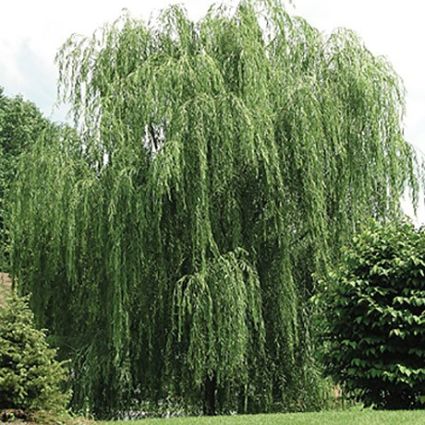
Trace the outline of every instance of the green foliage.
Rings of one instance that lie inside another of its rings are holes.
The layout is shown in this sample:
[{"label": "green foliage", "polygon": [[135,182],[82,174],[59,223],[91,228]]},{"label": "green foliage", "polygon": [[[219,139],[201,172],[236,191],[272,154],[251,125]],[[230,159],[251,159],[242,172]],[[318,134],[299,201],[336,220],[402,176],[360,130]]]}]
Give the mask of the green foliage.
[{"label": "green foliage", "polygon": [[0,271],[8,271],[7,252],[8,234],[4,224],[5,219],[4,215],[7,208],[5,202],[7,192],[17,173],[17,164],[20,154],[30,147],[47,127],[51,125],[42,115],[35,105],[18,97],[10,98],[4,95],[2,88],[0,86]]},{"label": "green foliage", "polygon": [[56,360],[56,351],[48,346],[45,332],[35,328],[33,315],[27,304],[26,300],[14,296],[8,299],[6,306],[0,308],[0,409],[21,409],[28,412],[43,410],[56,413],[64,413],[69,397],[63,390],[63,385],[67,377],[67,373],[64,365]]},{"label": "green foliage", "polygon": [[172,7],[148,24],[125,16],[87,38],[71,37],[58,55],[61,95],[71,104],[81,138],[49,132],[22,159],[11,199],[12,265],[22,293],[32,293],[32,307],[39,323],[52,331],[63,355],[74,358],[74,407],[108,417],[125,408],[131,398],[154,402],[169,398],[182,399],[195,410],[204,404],[208,410],[245,412],[318,409],[323,403],[322,381],[315,360],[315,341],[311,331],[311,311],[307,301],[314,292],[313,272],[320,276],[338,256],[339,248],[368,217],[398,217],[400,196],[409,187],[414,197],[417,189],[415,154],[402,135],[403,94],[399,79],[385,59],[374,57],[351,32],[342,30],[326,38],[302,19],[290,17],[278,2],[242,2],[234,12],[214,6],[200,22],[191,22],[180,7]]},{"label": "green foliage", "polygon": [[327,282],[329,333],[330,338],[327,359],[331,373],[351,391],[360,391],[360,397],[365,403],[388,408],[411,408],[419,405],[421,396],[425,395],[425,232],[414,228],[410,223],[381,225],[376,224],[353,239],[352,246],[344,252],[342,264]]},{"label": "green foliage", "polygon": [[43,130],[47,128],[49,123],[33,103],[26,101],[20,96],[12,98],[5,96],[1,87],[0,89],[0,143],[3,153],[12,157],[16,157],[26,148],[33,144]]}]

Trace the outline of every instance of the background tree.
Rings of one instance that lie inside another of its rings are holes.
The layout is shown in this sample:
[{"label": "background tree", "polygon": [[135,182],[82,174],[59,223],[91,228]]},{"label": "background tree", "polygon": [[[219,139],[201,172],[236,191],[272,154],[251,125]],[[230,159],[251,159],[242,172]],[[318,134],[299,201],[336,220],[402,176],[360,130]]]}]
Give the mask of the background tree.
[{"label": "background tree", "polygon": [[409,408],[418,407],[425,388],[425,243],[424,230],[416,230],[412,224],[396,224],[389,225],[375,224],[353,239],[351,247],[345,250],[340,266],[326,280],[327,287],[324,295],[328,321],[328,343],[326,359],[329,370],[337,380],[368,405],[390,408]]},{"label": "background tree", "polygon": [[233,13],[222,7],[212,8],[201,22],[191,22],[180,7],[166,9],[157,21],[147,24],[125,16],[87,38],[71,37],[58,55],[61,96],[71,103],[81,140],[47,134],[22,160],[11,215],[13,269],[23,293],[32,293],[32,306],[40,323],[52,329],[63,352],[75,359],[73,406],[87,408],[100,416],[114,415],[134,397],[156,401],[166,397],[180,397],[191,406],[204,406],[204,412],[227,411],[305,410],[319,408],[323,400],[320,372],[314,360],[314,345],[308,300],[315,290],[312,274],[321,275],[338,256],[339,248],[370,216],[385,219],[400,215],[400,196],[408,187],[415,198],[417,186],[414,152],[402,135],[403,93],[399,79],[385,59],[373,56],[351,31],[340,30],[326,38],[301,18],[290,17],[278,2],[242,2]]},{"label": "background tree", "polygon": [[30,102],[24,100],[19,96],[13,98],[5,96],[2,88],[0,86],[0,239],[1,243],[0,250],[0,271],[8,271],[8,263],[4,256],[6,255],[8,238],[4,223],[4,212],[6,208],[5,203],[6,193],[17,172],[17,162],[21,153],[30,147],[46,128],[51,124],[43,116],[36,106]]}]

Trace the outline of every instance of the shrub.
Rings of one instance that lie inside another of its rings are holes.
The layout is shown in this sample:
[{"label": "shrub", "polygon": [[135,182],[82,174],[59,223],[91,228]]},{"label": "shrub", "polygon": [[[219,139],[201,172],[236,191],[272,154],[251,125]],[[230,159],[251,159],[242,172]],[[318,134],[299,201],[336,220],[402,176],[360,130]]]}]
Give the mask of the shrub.
[{"label": "shrub", "polygon": [[29,412],[43,410],[58,413],[64,412],[70,395],[62,389],[66,377],[66,370],[63,364],[56,360],[56,350],[49,348],[44,331],[36,329],[32,312],[29,308],[26,299],[13,296],[8,301],[5,307],[0,308],[0,409],[19,409]]},{"label": "shrub", "polygon": [[376,224],[353,240],[352,246],[343,253],[343,262],[329,278],[326,298],[329,339],[325,357],[328,369],[337,381],[344,383],[347,389],[358,394],[365,404],[383,408],[414,408],[425,393],[425,234],[423,230],[417,230],[410,224],[403,224],[380,225]]}]

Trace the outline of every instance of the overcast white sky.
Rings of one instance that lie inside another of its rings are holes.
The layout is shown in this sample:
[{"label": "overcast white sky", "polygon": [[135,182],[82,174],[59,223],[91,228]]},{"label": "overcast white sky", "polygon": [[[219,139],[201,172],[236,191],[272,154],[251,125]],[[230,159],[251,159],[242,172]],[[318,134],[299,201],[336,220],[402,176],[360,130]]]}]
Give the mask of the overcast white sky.
[{"label": "overcast white sky", "polygon": [[[63,111],[54,110],[57,77],[54,57],[61,44],[73,33],[90,34],[98,27],[117,18],[125,7],[133,16],[148,18],[150,14],[177,1],[167,0],[75,0],[71,1],[49,0],[0,0],[0,84],[9,95],[21,94],[33,102],[48,116],[57,120],[62,119]],[[415,147],[425,152],[425,57],[423,44],[425,40],[425,0],[293,0],[293,6],[288,6],[293,13],[303,16],[314,26],[327,34],[338,27],[347,27],[357,32],[374,54],[386,55],[404,81],[407,92],[407,114],[405,122],[406,137]],[[191,18],[199,20],[214,0],[182,0],[177,2],[185,5]],[[225,2],[235,4],[236,0]]]}]

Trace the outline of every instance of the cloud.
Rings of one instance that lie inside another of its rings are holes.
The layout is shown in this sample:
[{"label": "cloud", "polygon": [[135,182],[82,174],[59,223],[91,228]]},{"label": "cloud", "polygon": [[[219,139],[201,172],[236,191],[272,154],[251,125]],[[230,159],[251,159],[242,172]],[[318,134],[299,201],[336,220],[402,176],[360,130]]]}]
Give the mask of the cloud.
[{"label": "cloud", "polygon": [[[134,15],[148,19],[154,10],[158,11],[173,2],[169,0],[115,0],[107,2],[100,0],[81,0],[67,1],[45,0],[33,1],[15,0],[11,2],[0,2],[0,56],[2,64],[0,68],[0,85],[4,86],[7,92],[13,94],[20,93],[37,103],[46,114],[50,114],[55,100],[57,74],[54,59],[59,46],[73,33],[91,34],[96,28],[116,19],[125,7]],[[398,0],[358,0],[354,1],[328,0],[315,1],[307,0],[293,0],[293,12],[302,16],[320,30],[329,33],[337,27],[342,26],[350,28],[357,32],[373,52],[387,57],[404,80],[407,92],[407,102],[406,133],[413,144],[425,147],[422,124],[425,119],[425,87],[423,77],[425,65],[425,56],[421,54],[422,42],[425,38],[425,27],[422,22],[425,10],[425,4],[419,0],[402,3]],[[213,0],[187,0],[182,2],[192,18],[199,19],[207,10]],[[227,3],[236,4],[236,0]]]},{"label": "cloud", "polygon": [[[15,0],[11,2],[0,2],[0,56],[2,64],[0,68],[0,86],[4,87],[6,94],[13,95],[20,94],[37,104],[44,114],[58,120],[62,120],[66,117],[63,109],[55,109],[56,95],[57,69],[54,63],[54,59],[59,48],[71,34],[76,33],[89,35],[97,28],[109,22],[113,22],[121,14],[123,9],[128,9],[134,16],[148,19],[153,12],[164,8],[172,2],[168,0],[147,1],[133,0],[117,0],[109,2],[98,0],[87,1],[83,0],[66,1],[43,0],[31,2],[26,0]],[[192,18],[199,19],[206,11],[211,1],[188,0],[184,3]]]}]

